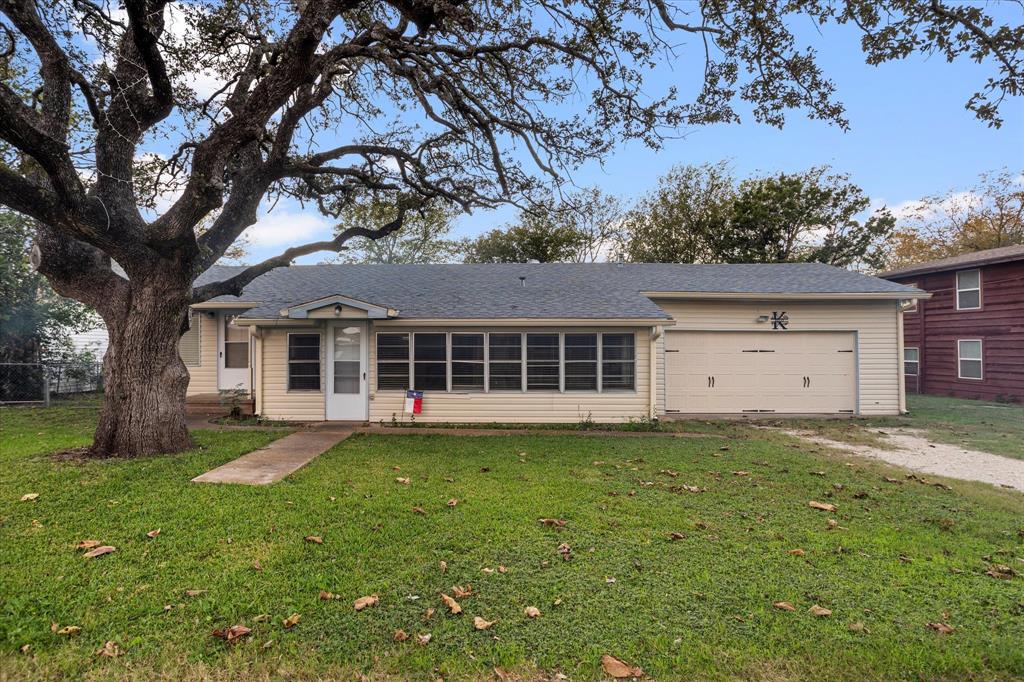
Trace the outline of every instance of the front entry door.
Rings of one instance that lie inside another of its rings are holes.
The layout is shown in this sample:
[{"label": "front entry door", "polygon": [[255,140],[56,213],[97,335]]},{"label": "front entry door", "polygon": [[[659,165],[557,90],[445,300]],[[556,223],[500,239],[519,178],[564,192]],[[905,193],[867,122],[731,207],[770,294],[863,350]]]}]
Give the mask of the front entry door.
[{"label": "front entry door", "polygon": [[328,325],[327,345],[328,351],[326,416],[327,420],[367,420],[367,378],[368,350],[365,327],[362,322],[345,322],[333,322]]},{"label": "front entry door", "polygon": [[248,391],[250,387],[250,336],[248,327],[234,325],[236,315],[219,311],[216,315],[217,323],[218,355],[218,389],[223,390],[243,390]]}]

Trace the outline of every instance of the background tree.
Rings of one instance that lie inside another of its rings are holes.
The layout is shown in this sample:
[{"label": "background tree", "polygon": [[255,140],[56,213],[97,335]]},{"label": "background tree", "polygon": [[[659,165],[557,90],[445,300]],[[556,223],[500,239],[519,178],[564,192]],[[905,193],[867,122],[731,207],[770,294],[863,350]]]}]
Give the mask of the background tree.
[{"label": "background tree", "polygon": [[885,208],[879,209],[862,222],[855,218],[869,207],[870,199],[846,175],[830,174],[828,167],[816,167],[804,172],[749,179],[741,182],[733,200],[729,228],[717,237],[712,237],[714,259],[720,262],[752,262],[761,263],[811,261],[846,267],[853,265],[879,266],[884,260],[883,248],[895,225],[895,218]]},{"label": "background tree", "polygon": [[585,247],[582,235],[569,226],[553,224],[542,217],[536,217],[511,226],[490,231],[463,243],[464,261],[470,263],[523,263],[533,261],[544,263],[572,261]]},{"label": "background tree", "polygon": [[57,295],[43,276],[33,270],[29,261],[30,242],[35,229],[29,220],[10,211],[0,209],[0,362],[37,363],[62,357],[69,346],[71,334],[90,328],[98,322],[98,318],[80,303]]},{"label": "background tree", "polygon": [[1024,243],[1024,173],[1005,169],[982,174],[977,185],[965,191],[952,190],[926,198],[916,203],[905,220],[906,225],[895,232],[890,242],[886,266],[893,269],[931,260],[998,247]]},{"label": "background tree", "polygon": [[[353,239],[339,257],[340,262],[355,263],[409,264],[414,263],[448,263],[458,260],[461,248],[460,243],[448,237],[458,212],[455,207],[441,202],[435,202],[407,214],[401,230],[375,239],[360,237]],[[369,200],[351,204],[342,211],[339,222],[335,227],[335,236],[353,228],[386,224],[397,219],[397,209],[394,203],[377,200]]]},{"label": "background tree", "polygon": [[690,263],[693,262],[717,262],[717,240],[728,231],[732,204],[735,192],[735,180],[730,166],[725,161],[714,164],[676,166],[659,179],[657,188],[642,197],[626,215],[623,224],[623,243],[617,253],[620,258],[634,262]]},{"label": "background tree", "polygon": [[[408,210],[440,197],[468,209],[521,199],[542,184],[606,153],[616,144],[635,138],[654,148],[679,126],[736,121],[735,100],[746,100],[757,120],[780,126],[791,109],[843,126],[848,125],[832,84],[787,27],[797,19],[854,24],[865,33],[863,49],[870,64],[937,52],[951,60],[965,56],[990,66],[992,73],[968,104],[980,119],[998,126],[1000,103],[1023,90],[1024,30],[996,22],[982,6],[945,5],[939,0],[810,0],[789,4],[726,0],[673,4],[672,0],[584,0],[469,3],[414,0],[241,0],[170,4],[167,0],[125,0],[120,7],[81,0],[0,0],[0,76],[0,204],[38,220],[36,260],[56,291],[97,309],[111,337],[105,360],[105,399],[91,451],[97,456],[179,451],[192,445],[183,414],[188,374],[176,350],[190,304],[241,291],[253,278],[309,253],[338,249],[353,237],[382,237],[400,228]],[[394,198],[396,218],[385,225],[351,228],[328,240],[295,246],[218,282],[193,284],[256,220],[265,201],[290,197],[334,217],[367,190]],[[693,101],[681,101],[674,89],[651,94],[650,71],[691,46],[700,48],[702,85]],[[195,228],[214,211],[217,217],[199,238]],[[127,279],[110,270],[111,258],[123,267]],[[212,94],[199,86],[213,81]]]}]

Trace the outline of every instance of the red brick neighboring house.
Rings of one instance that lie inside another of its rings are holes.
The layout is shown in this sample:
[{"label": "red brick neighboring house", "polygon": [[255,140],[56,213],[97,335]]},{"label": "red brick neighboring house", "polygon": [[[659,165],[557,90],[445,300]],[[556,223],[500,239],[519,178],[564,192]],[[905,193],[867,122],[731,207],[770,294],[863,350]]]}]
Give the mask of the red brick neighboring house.
[{"label": "red brick neighboring house", "polygon": [[987,250],[919,264],[879,274],[885,279],[916,287],[933,295],[904,309],[904,373],[907,392],[913,392],[981,399],[1024,401],[1024,246],[1018,245]]}]

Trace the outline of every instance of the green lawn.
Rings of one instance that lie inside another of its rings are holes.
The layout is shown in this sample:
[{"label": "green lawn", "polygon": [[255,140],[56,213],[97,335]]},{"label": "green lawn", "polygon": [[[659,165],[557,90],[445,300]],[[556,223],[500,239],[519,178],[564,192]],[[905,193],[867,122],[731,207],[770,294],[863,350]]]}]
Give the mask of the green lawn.
[{"label": "green lawn", "polygon": [[780,424],[793,428],[805,428],[814,430],[826,437],[845,442],[885,447],[885,441],[877,431],[889,428],[910,428],[923,430],[927,437],[937,442],[948,443],[995,454],[1024,459],[1024,405],[999,403],[926,395],[907,395],[908,414],[903,416],[839,420],[809,419],[782,420]]},{"label": "green lawn", "polygon": [[[9,678],[350,678],[358,674],[405,679],[492,679],[495,665],[530,678],[561,672],[573,679],[601,678],[601,654],[614,654],[659,679],[1012,679],[1024,677],[1024,577],[1001,580],[984,574],[994,562],[1024,573],[1024,495],[958,481],[948,490],[909,481],[897,486],[883,477],[903,475],[872,463],[818,455],[779,435],[748,432],[745,439],[530,436],[460,438],[434,434],[354,436],[282,483],[260,488],[190,484],[189,478],[276,437],[262,431],[196,432],[199,451],[136,461],[55,462],[44,453],[87,442],[92,416],[86,410],[0,410],[0,601],[0,667]],[[470,583],[475,594],[461,600],[461,616],[448,615],[438,594]],[[86,538],[117,546],[117,552],[89,561],[73,548]],[[212,630],[237,624],[252,627],[252,634],[232,646],[211,636]],[[124,652],[116,660],[93,655],[109,639]],[[376,593],[381,603],[356,613],[352,600]],[[51,633],[51,624],[81,626],[77,636]],[[838,505],[836,514],[808,508],[810,499]],[[474,631],[473,616],[498,621],[489,631]],[[541,516],[566,520],[563,529],[540,525]],[[294,612],[302,615],[297,626],[285,630],[281,621]],[[937,621],[956,628],[944,636],[926,626]],[[807,613],[815,603],[832,611],[830,618]],[[535,621],[522,616],[527,605],[542,611]],[[410,642],[392,640],[399,627],[411,635]],[[793,613],[772,607],[779,600],[793,603]],[[700,494],[679,490],[683,484],[708,488]],[[570,546],[572,561],[561,560],[561,543]],[[430,632],[429,645],[415,644],[416,635]],[[323,545],[303,541],[309,534],[323,537]],[[26,493],[40,494],[34,502],[18,501]],[[341,598],[322,602],[321,589]]]}]

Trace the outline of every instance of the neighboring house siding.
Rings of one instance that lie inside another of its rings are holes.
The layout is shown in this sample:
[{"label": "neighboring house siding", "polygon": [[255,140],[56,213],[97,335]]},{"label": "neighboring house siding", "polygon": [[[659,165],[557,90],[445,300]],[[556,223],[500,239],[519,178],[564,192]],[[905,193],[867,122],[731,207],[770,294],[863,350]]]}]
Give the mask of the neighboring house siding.
[{"label": "neighboring house siding", "polygon": [[[914,283],[919,288],[932,293],[932,298],[919,301],[917,311],[904,313],[904,346],[919,348],[919,375],[906,377],[907,391],[980,399],[1007,399],[1024,400],[1024,261],[968,267],[963,270],[981,269],[981,308],[976,310],[958,310],[956,306],[956,270],[919,275],[892,277],[893,281],[905,284]],[[981,340],[983,345],[983,376],[981,380],[959,378],[957,340]]]},{"label": "neighboring house siding", "polygon": [[99,362],[105,356],[109,341],[108,333],[105,327],[101,325],[72,335],[70,340],[76,351],[80,352],[87,351],[92,353]]},{"label": "neighboring house siding", "polygon": [[404,391],[376,391],[376,349],[375,336],[377,332],[474,332],[485,331],[506,332],[511,331],[542,332],[633,331],[636,335],[636,390],[617,392],[488,392],[426,392],[423,402],[423,414],[415,416],[417,421],[463,423],[507,423],[526,422],[573,423],[589,418],[599,422],[621,422],[648,417],[650,407],[650,328],[590,327],[439,327],[435,328],[411,327],[389,324],[371,325],[369,352],[370,421],[408,420],[410,414],[403,417]]},{"label": "neighboring house siding", "polygon": [[[318,326],[276,329],[264,328],[258,345],[256,374],[261,380],[261,386],[258,390],[259,400],[258,411],[265,418],[303,421],[319,421],[325,419],[325,408],[323,388],[325,384],[324,345],[323,328]],[[288,390],[288,337],[289,333],[321,333],[320,356],[320,376],[321,390]]]},{"label": "neighboring house siding", "polygon": [[[194,311],[192,319],[192,327],[178,344],[190,376],[187,392],[188,396],[217,393],[217,352],[216,319],[205,312]],[[195,344],[193,338],[185,338],[195,334],[198,338],[198,353],[194,353],[190,348]],[[189,363],[198,360],[194,365]]]},{"label": "neighboring house siding", "polygon": [[[721,331],[771,331],[771,324],[756,322],[758,316],[771,315],[775,311],[786,311],[790,320],[788,332],[811,331],[851,331],[857,334],[858,364],[858,413],[864,415],[898,415],[900,408],[898,305],[896,301],[824,301],[820,302],[768,301],[746,302],[657,299],[656,303],[672,316],[675,322],[666,326],[666,330]],[[788,331],[776,331],[782,335]]]}]

